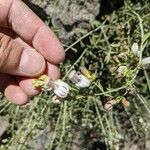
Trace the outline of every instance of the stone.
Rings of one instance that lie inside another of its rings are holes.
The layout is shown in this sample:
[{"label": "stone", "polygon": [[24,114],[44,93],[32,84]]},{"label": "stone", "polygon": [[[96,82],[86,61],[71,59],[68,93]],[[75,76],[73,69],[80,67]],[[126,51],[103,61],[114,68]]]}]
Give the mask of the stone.
[{"label": "stone", "polygon": [[9,123],[7,117],[3,116],[5,117],[1,116],[0,117],[0,138],[8,128],[9,127]]},{"label": "stone", "polygon": [[90,30],[90,21],[98,16],[100,12],[100,0],[72,0],[60,0],[56,2],[55,0],[31,0],[31,2],[39,6],[45,10],[49,17],[51,21],[53,27],[58,29],[58,35],[61,41],[61,42],[66,43],[72,39],[75,35],[77,31],[76,29],[78,28],[88,30],[86,31]]}]

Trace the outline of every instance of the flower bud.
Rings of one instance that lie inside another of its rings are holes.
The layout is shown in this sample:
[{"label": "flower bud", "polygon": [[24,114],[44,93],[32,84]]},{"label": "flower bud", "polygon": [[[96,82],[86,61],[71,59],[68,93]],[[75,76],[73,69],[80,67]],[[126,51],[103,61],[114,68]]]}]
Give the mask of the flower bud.
[{"label": "flower bud", "polygon": [[71,80],[76,86],[80,88],[89,87],[91,82],[88,78],[80,73],[78,73],[74,70],[70,72],[69,75],[69,80]]},{"label": "flower bud", "polygon": [[140,53],[138,43],[133,43],[132,48],[131,46],[131,50],[134,55],[139,57]]},{"label": "flower bud", "polygon": [[150,57],[145,57],[147,58],[143,58],[141,64],[141,66],[145,69],[147,69],[149,67],[150,63]]}]

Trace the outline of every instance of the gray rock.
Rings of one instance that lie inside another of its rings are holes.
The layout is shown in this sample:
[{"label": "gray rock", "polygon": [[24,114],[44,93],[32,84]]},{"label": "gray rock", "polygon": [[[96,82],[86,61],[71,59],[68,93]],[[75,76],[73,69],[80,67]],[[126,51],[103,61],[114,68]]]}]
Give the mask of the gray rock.
[{"label": "gray rock", "polygon": [[40,129],[35,132],[39,133],[37,137],[33,140],[29,140],[28,142],[28,146],[30,150],[44,150],[46,145],[49,140],[50,136],[49,138],[49,134],[52,135],[53,133],[51,130],[50,124],[49,124],[44,128],[46,129]]},{"label": "gray rock", "polygon": [[7,117],[4,117],[0,116],[0,138],[2,136],[5,131],[6,131],[9,126],[9,123]]},{"label": "gray rock", "polygon": [[88,31],[90,28],[89,22],[97,16],[99,15],[100,11],[100,0],[72,0],[57,0],[59,1],[51,0],[31,0],[31,2],[32,2],[43,8],[50,17],[51,19],[52,25],[59,30],[58,35],[62,42],[65,43],[72,39],[76,32],[77,31],[76,28],[85,29]]}]

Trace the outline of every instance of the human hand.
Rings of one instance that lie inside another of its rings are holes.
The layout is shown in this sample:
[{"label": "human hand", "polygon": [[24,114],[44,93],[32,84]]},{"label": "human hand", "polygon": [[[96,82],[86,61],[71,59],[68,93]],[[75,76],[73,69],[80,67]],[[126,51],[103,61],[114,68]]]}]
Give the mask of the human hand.
[{"label": "human hand", "polygon": [[56,37],[52,31],[20,0],[0,0],[0,91],[4,93],[8,100],[16,104],[25,104],[28,102],[28,98],[35,95],[39,94],[40,91],[36,89],[32,86],[32,81],[33,77],[36,77],[40,75],[44,72],[48,74],[52,78],[59,78],[60,74],[59,67],[58,69],[57,65],[64,60],[65,54],[64,50]]}]

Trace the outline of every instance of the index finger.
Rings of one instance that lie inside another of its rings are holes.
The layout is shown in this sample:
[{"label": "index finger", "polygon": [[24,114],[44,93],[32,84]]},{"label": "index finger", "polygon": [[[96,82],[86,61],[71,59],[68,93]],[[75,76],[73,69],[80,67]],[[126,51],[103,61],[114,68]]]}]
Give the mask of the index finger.
[{"label": "index finger", "polygon": [[54,33],[50,30],[50,28],[41,21],[21,0],[0,0],[0,26],[6,27],[10,27],[26,42],[30,44],[45,57],[48,61],[52,63],[57,64],[63,61],[65,54],[64,50],[59,41],[56,37]]}]

